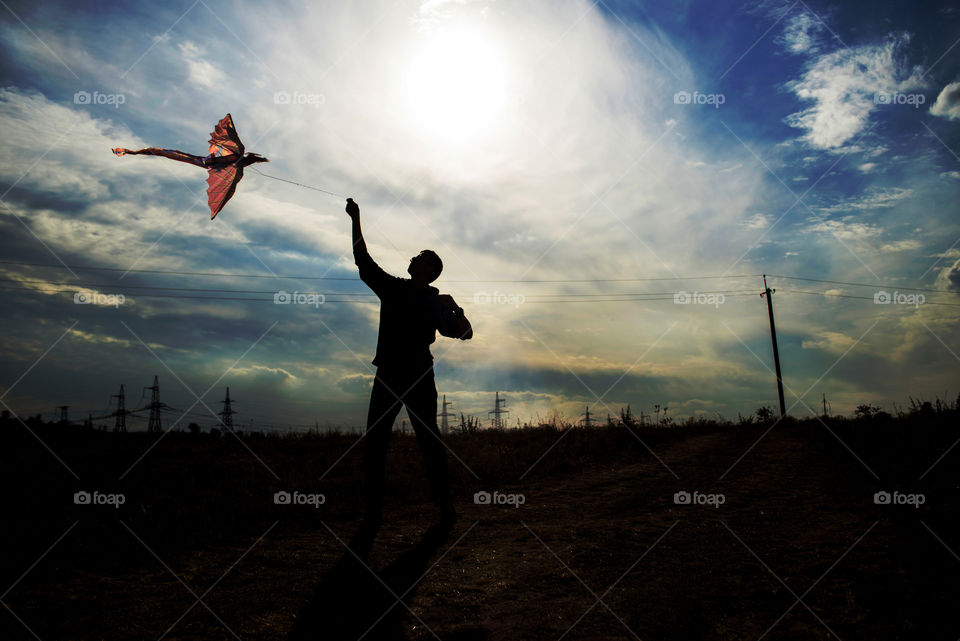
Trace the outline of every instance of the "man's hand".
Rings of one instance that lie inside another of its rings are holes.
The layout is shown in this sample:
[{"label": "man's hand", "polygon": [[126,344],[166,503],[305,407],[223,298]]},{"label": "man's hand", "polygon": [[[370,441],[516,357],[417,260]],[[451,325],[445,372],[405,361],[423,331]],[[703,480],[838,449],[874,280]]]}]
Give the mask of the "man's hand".
[{"label": "man's hand", "polygon": [[345,210],[348,215],[353,219],[358,217],[360,213],[359,205],[351,198],[347,198],[347,204]]}]

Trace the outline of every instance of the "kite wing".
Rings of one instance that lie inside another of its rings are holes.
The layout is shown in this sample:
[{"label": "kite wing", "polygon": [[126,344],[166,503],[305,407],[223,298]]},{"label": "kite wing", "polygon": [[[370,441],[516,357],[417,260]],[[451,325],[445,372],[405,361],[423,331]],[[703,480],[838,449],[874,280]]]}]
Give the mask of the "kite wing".
[{"label": "kite wing", "polygon": [[207,188],[208,202],[211,214],[211,221],[222,210],[234,193],[237,185],[243,175],[243,167],[231,164],[221,167],[213,167],[208,170]]},{"label": "kite wing", "polygon": [[225,117],[220,120],[211,134],[209,152],[211,155],[222,156],[232,155],[243,156],[244,152],[244,147],[235,129],[231,114],[228,113]]}]

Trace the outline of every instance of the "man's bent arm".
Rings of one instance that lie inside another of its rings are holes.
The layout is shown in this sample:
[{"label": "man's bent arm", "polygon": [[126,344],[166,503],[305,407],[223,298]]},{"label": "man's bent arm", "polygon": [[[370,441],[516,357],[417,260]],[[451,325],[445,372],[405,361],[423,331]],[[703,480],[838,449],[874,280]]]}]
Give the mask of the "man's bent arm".
[{"label": "man's bent arm", "polygon": [[472,327],[469,321],[463,313],[462,308],[458,316],[458,328],[459,338],[462,340],[470,340],[473,336],[473,332]]}]

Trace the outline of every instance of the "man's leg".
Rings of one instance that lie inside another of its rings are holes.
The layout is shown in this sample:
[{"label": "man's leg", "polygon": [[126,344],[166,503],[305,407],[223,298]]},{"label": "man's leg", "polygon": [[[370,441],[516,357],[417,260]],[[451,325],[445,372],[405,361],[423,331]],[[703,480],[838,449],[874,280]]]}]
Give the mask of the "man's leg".
[{"label": "man's leg", "polygon": [[442,442],[436,420],[437,408],[437,394],[432,367],[430,372],[424,375],[405,396],[404,401],[424,459],[432,500],[446,511],[451,509],[451,515],[444,514],[445,518],[453,517],[452,508],[452,498],[447,458],[446,448]]},{"label": "man's leg", "polygon": [[365,513],[367,518],[378,522],[382,514],[386,457],[393,424],[402,406],[401,402],[395,394],[402,394],[403,390],[394,389],[395,384],[391,382],[383,382],[379,369],[374,381],[370,399],[364,448],[364,487]]}]

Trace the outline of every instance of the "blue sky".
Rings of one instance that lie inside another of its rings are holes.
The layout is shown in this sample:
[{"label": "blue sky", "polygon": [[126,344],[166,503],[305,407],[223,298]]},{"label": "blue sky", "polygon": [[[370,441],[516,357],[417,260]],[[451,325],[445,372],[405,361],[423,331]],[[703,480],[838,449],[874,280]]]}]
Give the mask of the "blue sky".
[{"label": "blue sky", "polygon": [[[946,3],[916,10],[902,3],[643,3],[428,1],[258,4],[199,1],[179,3],[5,3],[0,12],[0,212],[3,404],[21,416],[70,405],[73,417],[105,413],[122,382],[134,407],[157,373],[164,402],[209,425],[228,384],[242,423],[360,425],[364,419],[377,326],[377,305],[355,275],[342,199],[247,172],[229,206],[212,223],[206,213],[203,172],[158,158],[112,157],[110,147],[162,146],[201,154],[214,122],[230,111],[247,148],[271,159],[262,172],[353,197],[361,204],[370,251],[386,270],[402,275],[409,257],[430,246],[445,259],[439,286],[467,309],[477,336],[466,344],[439,338],[434,347],[439,388],[459,411],[486,418],[495,390],[506,394],[512,419],[617,413],[626,404],[648,413],[659,403],[677,417],[745,414],[777,400],[761,273],[771,274],[788,408],[803,417],[826,395],[836,412],[849,412],[860,403],[906,404],[909,396],[956,398],[960,277],[960,12]],[[275,305],[279,291],[324,293],[323,305]],[[94,304],[76,304],[77,292],[92,295]]]}]

